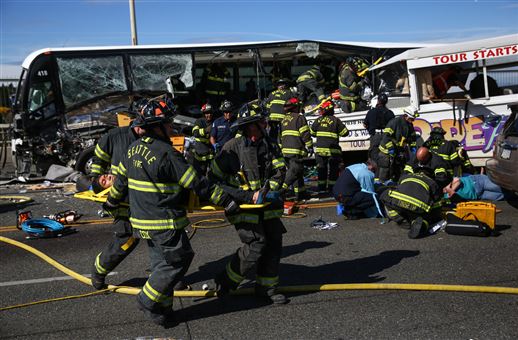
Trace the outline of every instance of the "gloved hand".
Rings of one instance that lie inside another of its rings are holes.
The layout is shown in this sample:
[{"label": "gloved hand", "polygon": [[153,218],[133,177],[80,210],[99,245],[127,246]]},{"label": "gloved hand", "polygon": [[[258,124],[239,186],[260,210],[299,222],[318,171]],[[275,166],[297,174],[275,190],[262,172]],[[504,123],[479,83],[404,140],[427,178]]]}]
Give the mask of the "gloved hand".
[{"label": "gloved hand", "polygon": [[390,149],[388,150],[388,154],[390,157],[394,157],[395,155],[395,151],[394,149]]},{"label": "gloved hand", "polygon": [[416,153],[416,147],[411,147],[410,150],[411,154],[415,155]]},{"label": "gloved hand", "polygon": [[240,208],[238,203],[231,199],[224,207],[225,213],[230,214],[236,214],[238,211],[239,213]]},{"label": "gloved hand", "polygon": [[119,204],[114,203],[109,200],[109,197],[102,205],[103,210],[105,210],[110,216],[115,217],[115,213],[119,207]]},{"label": "gloved hand", "polygon": [[308,149],[308,157],[313,157],[314,155],[314,149],[315,148],[311,147],[309,148]]}]

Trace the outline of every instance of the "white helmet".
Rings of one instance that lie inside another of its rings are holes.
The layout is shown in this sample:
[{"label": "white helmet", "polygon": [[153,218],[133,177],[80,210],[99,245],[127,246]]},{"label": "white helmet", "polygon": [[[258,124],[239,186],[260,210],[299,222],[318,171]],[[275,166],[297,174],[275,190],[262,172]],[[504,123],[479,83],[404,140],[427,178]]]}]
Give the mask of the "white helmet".
[{"label": "white helmet", "polygon": [[406,107],[403,111],[403,113],[411,118],[415,118],[419,117],[419,114],[417,110],[410,106],[408,107]]}]

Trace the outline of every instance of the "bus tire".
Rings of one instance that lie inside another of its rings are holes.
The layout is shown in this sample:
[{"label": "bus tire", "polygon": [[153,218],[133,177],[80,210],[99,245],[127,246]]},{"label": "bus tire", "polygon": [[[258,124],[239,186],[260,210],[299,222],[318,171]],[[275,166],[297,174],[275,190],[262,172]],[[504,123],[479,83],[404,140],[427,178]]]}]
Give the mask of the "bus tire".
[{"label": "bus tire", "polygon": [[92,163],[95,153],[95,146],[91,146],[82,151],[77,158],[75,165],[75,170],[79,171],[87,175],[91,174],[91,167]]}]

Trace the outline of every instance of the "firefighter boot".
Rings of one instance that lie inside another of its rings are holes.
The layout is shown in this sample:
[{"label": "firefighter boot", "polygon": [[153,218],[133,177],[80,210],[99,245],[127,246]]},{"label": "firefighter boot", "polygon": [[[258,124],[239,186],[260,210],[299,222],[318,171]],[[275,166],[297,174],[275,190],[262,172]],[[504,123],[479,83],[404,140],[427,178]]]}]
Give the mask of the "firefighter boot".
[{"label": "firefighter boot", "polygon": [[408,237],[412,239],[416,239],[423,235],[424,223],[423,218],[419,216],[413,220],[412,220],[409,232],[408,233]]},{"label": "firefighter boot", "polygon": [[182,280],[180,280],[175,284],[174,289],[176,291],[189,291],[191,290],[191,286],[187,284]]},{"label": "firefighter boot", "polygon": [[259,285],[255,285],[255,295],[259,297],[268,299],[271,303],[278,304],[285,304],[289,302],[289,301],[285,295],[281,293],[277,292],[275,287],[267,287]]},{"label": "firefighter boot", "polygon": [[92,271],[91,278],[91,282],[93,287],[97,290],[101,290],[107,288],[107,286],[105,282],[105,279],[106,275],[99,274],[95,268],[95,266]]},{"label": "firefighter boot", "polygon": [[228,296],[232,287],[231,283],[226,273],[226,271],[222,271],[216,276],[214,280],[215,284],[215,288],[217,295],[218,298],[222,298]]},{"label": "firefighter boot", "polygon": [[146,308],[139,299],[137,296],[137,305],[138,309],[142,311],[154,324],[159,325],[165,327],[174,327],[177,323],[174,317],[173,311],[171,307],[166,311],[152,311]]}]

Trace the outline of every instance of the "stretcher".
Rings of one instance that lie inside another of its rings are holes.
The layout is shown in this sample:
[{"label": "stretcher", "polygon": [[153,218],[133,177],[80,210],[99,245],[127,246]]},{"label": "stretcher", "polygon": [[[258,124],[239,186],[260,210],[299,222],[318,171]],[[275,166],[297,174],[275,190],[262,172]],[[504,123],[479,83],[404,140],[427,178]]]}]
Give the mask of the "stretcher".
[{"label": "stretcher", "polygon": [[[74,194],[74,198],[83,199],[92,201],[102,203],[106,202],[110,188],[108,188],[96,194],[91,190],[81,192]],[[201,205],[197,196],[191,191],[189,195],[189,203],[187,209],[190,213],[194,210],[201,210],[210,211],[223,210],[223,207],[208,204],[206,205]],[[271,202],[267,202],[263,204],[241,204],[240,207],[242,209],[260,209],[268,206]],[[122,203],[122,205],[127,205],[127,203]]]}]

